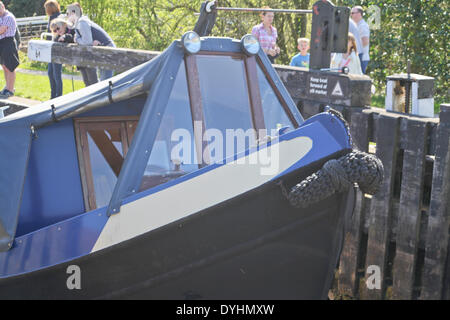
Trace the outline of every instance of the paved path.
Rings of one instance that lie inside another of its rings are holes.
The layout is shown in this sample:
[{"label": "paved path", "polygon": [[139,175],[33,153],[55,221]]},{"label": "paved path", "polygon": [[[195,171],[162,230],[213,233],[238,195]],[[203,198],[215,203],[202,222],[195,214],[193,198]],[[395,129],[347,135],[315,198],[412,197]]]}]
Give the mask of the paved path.
[{"label": "paved path", "polygon": [[0,99],[2,102],[6,102],[6,101],[12,104],[17,104],[31,106],[36,105],[41,103],[41,101],[33,100],[16,96],[13,96],[7,99]]},{"label": "paved path", "polygon": [[5,116],[30,107],[37,105],[41,103],[41,101],[33,100],[20,97],[16,96],[13,96],[7,99],[0,99],[0,107],[6,106],[10,107],[3,112]]}]

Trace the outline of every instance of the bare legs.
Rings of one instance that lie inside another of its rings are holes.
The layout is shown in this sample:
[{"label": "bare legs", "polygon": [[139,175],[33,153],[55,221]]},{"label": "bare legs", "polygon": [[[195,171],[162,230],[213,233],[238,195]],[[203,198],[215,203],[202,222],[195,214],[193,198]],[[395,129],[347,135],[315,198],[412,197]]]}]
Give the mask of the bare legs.
[{"label": "bare legs", "polygon": [[4,71],[4,75],[6,82],[6,89],[10,91],[10,92],[14,92],[14,88],[16,77],[16,73],[15,71],[11,71],[4,65],[2,65],[3,71]]}]

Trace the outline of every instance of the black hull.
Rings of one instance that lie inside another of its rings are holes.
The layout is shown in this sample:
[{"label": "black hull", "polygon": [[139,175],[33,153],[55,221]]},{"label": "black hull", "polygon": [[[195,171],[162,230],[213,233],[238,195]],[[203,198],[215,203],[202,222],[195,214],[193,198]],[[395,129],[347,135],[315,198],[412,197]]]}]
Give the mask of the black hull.
[{"label": "black hull", "polygon": [[[344,224],[352,213],[354,202],[354,190],[335,195],[302,211],[291,207],[275,183],[269,183],[255,190],[204,211],[117,245],[69,262],[21,276],[0,280],[0,299],[155,299],[326,299],[343,242]],[[81,289],[68,290],[66,282],[70,275],[66,272],[69,265],[78,265],[81,271]]]}]

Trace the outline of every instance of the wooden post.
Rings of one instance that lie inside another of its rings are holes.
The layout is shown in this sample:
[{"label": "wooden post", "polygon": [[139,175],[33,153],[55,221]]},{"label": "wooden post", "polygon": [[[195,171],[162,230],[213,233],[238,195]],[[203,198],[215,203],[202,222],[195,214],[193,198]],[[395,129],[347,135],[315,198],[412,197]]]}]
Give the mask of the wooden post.
[{"label": "wooden post", "polygon": [[74,44],[68,44],[53,43],[51,51],[52,51],[52,62],[80,66],[95,68],[99,67],[110,70],[115,70],[119,72],[125,71],[150,60],[160,54],[160,52],[117,48],[95,46],[82,46]]},{"label": "wooden post", "polygon": [[362,298],[367,299],[383,299],[385,294],[385,279],[386,273],[388,248],[391,237],[392,216],[391,212],[394,180],[398,150],[400,119],[399,117],[388,116],[380,114],[377,121],[376,146],[376,156],[381,159],[384,165],[385,175],[380,191],[372,198],[370,211],[371,221],[369,228],[367,253],[366,264],[366,270],[370,267],[374,267],[381,271],[381,288],[370,288],[366,285],[363,290],[362,294]]},{"label": "wooden post", "polygon": [[410,119],[407,120],[407,131],[402,133],[407,135],[407,143],[404,152],[401,188],[400,204],[396,235],[396,252],[393,271],[393,299],[412,299],[414,281],[416,269],[416,264],[419,236],[420,220],[422,209],[423,182],[425,169],[425,159],[427,148],[428,127],[427,122]]},{"label": "wooden post", "polygon": [[[351,296],[356,297],[359,285],[358,268],[360,262],[359,260],[361,248],[361,239],[364,227],[365,216],[365,212],[364,208],[366,204],[366,200],[364,194],[358,192],[356,200],[355,207],[351,224],[346,236],[340,259],[338,285],[339,293]],[[369,144],[369,136],[371,129],[371,119],[373,115],[365,112],[352,112],[350,116],[350,126],[353,142],[359,150],[367,152]]]},{"label": "wooden post", "polygon": [[425,300],[434,299],[442,299],[444,295],[445,266],[449,248],[448,249],[449,237],[449,212],[448,208],[450,204],[450,105],[441,105],[440,120],[437,131],[437,142],[434,168],[433,173],[432,192],[429,213],[423,277],[422,281],[423,285],[420,298]]}]

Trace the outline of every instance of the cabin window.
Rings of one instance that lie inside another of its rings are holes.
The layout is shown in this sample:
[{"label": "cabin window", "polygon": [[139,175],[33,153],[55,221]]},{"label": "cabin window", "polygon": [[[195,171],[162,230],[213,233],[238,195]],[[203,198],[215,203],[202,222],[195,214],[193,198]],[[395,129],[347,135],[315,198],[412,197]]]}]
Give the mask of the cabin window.
[{"label": "cabin window", "polygon": [[140,189],[142,191],[182,176],[199,168],[195,150],[194,133],[187,84],[185,64],[182,62],[178,71],[172,91],[155,140],[141,184]]},{"label": "cabin window", "polygon": [[101,118],[93,117],[91,118],[80,118],[75,120],[75,128],[77,140],[79,159],[85,203],[86,207],[90,210],[107,205],[114,189],[123,161],[131,141],[137,121],[137,117],[103,117]]},{"label": "cabin window", "polygon": [[265,126],[267,130],[269,135],[270,135],[271,130],[278,129],[285,127],[289,127],[288,131],[294,129],[293,123],[288,116],[284,108],[271,85],[270,84],[266,76],[258,65],[257,70],[258,83],[260,91],[263,114],[264,114]]},{"label": "cabin window", "polygon": [[204,112],[206,129],[211,128],[220,130],[225,134],[226,129],[235,129],[240,128],[246,130],[252,127],[250,103],[249,99],[245,66],[243,59],[238,56],[197,55],[197,63],[200,80],[200,86]]},{"label": "cabin window", "polygon": [[[210,163],[224,160],[226,156],[245,151],[256,137],[253,131],[251,136],[246,136],[246,143],[233,143],[233,150],[230,150],[230,140],[226,146],[227,131],[239,129],[246,131],[253,128],[250,101],[245,62],[243,56],[233,55],[197,55],[197,62],[200,84],[201,96],[203,107],[205,125],[207,132],[211,133],[211,136],[205,136],[210,141],[209,158]],[[222,143],[215,141],[218,137],[213,130],[218,130],[221,134],[223,138]],[[213,147],[211,147],[218,143],[222,146]]]}]

